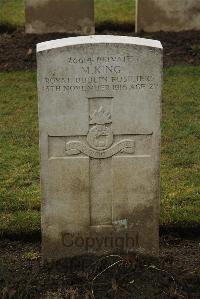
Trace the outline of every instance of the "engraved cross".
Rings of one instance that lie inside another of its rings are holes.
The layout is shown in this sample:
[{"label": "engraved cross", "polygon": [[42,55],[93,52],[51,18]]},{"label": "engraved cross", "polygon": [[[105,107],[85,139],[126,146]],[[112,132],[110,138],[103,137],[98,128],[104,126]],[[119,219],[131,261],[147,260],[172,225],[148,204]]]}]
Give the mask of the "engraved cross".
[{"label": "engraved cross", "polygon": [[85,140],[68,140],[65,145],[65,151],[67,156],[71,156],[78,157],[83,154],[89,157],[90,161],[90,188],[91,226],[102,225],[112,225],[112,156],[127,154],[128,155],[134,154],[135,148],[133,137],[133,135],[131,135],[126,138],[122,135],[114,136],[112,127],[113,119],[112,114],[113,98],[89,98],[89,129]]}]

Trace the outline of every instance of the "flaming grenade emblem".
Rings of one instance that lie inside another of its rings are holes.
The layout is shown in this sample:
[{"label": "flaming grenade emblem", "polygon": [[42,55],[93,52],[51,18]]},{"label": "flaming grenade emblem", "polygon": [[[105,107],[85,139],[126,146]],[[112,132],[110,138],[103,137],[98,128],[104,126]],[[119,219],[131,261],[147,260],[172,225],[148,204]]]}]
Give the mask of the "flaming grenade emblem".
[{"label": "flaming grenade emblem", "polygon": [[105,111],[103,107],[101,105],[100,107],[97,111],[96,109],[92,115],[90,115],[90,125],[92,125],[88,133],[87,137],[87,141],[89,145],[93,148],[97,150],[104,150],[109,148],[113,143],[114,138],[111,126],[112,121],[110,113]]}]

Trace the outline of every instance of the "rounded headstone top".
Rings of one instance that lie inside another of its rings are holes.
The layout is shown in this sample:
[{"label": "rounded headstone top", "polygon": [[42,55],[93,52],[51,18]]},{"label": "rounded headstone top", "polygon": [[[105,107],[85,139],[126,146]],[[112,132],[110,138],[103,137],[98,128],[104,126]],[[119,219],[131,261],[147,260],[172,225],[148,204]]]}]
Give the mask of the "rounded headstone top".
[{"label": "rounded headstone top", "polygon": [[49,50],[59,48],[76,45],[89,44],[125,44],[143,46],[155,48],[162,49],[162,45],[160,41],[149,39],[134,37],[123,36],[103,35],[92,35],[90,36],[83,36],[66,38],[48,41],[37,44],[37,52],[40,52]]}]

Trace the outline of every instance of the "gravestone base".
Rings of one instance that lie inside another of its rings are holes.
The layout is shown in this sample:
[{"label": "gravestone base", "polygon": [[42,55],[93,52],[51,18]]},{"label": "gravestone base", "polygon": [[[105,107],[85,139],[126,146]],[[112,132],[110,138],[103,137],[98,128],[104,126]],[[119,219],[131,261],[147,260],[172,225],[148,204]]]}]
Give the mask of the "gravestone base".
[{"label": "gravestone base", "polygon": [[[110,226],[89,227],[82,231],[71,232],[67,231],[57,235],[58,236],[48,234],[48,237],[43,239],[43,255],[45,260],[52,261],[63,258],[79,256],[91,254],[96,255],[100,255],[116,253],[116,254],[127,253],[135,253],[156,256],[159,254],[159,236],[155,234],[155,229],[158,233],[158,224],[154,224],[144,228],[144,226],[135,228],[135,230],[130,230]],[[149,236],[147,238],[140,235],[141,228],[144,236]],[[128,220],[124,220],[125,223]]]}]

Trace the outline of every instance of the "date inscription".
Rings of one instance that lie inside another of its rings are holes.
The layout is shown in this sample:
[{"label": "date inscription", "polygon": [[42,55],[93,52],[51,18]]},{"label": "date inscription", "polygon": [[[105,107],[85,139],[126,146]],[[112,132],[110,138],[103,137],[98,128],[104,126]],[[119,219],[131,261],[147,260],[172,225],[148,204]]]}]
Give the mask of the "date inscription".
[{"label": "date inscription", "polygon": [[123,91],[134,90],[138,91],[146,89],[151,90],[157,89],[158,87],[155,76],[148,74],[143,74],[135,73],[133,66],[132,74],[127,75],[126,70],[131,62],[136,62],[134,56],[110,56],[106,57],[95,57],[93,58],[89,57],[85,58],[75,57],[70,57],[66,58],[65,65],[66,69],[62,70],[62,74],[69,74],[70,66],[73,70],[74,75],[68,76],[58,74],[60,73],[53,72],[43,78],[43,90],[48,93],[68,93],[94,91]]}]

